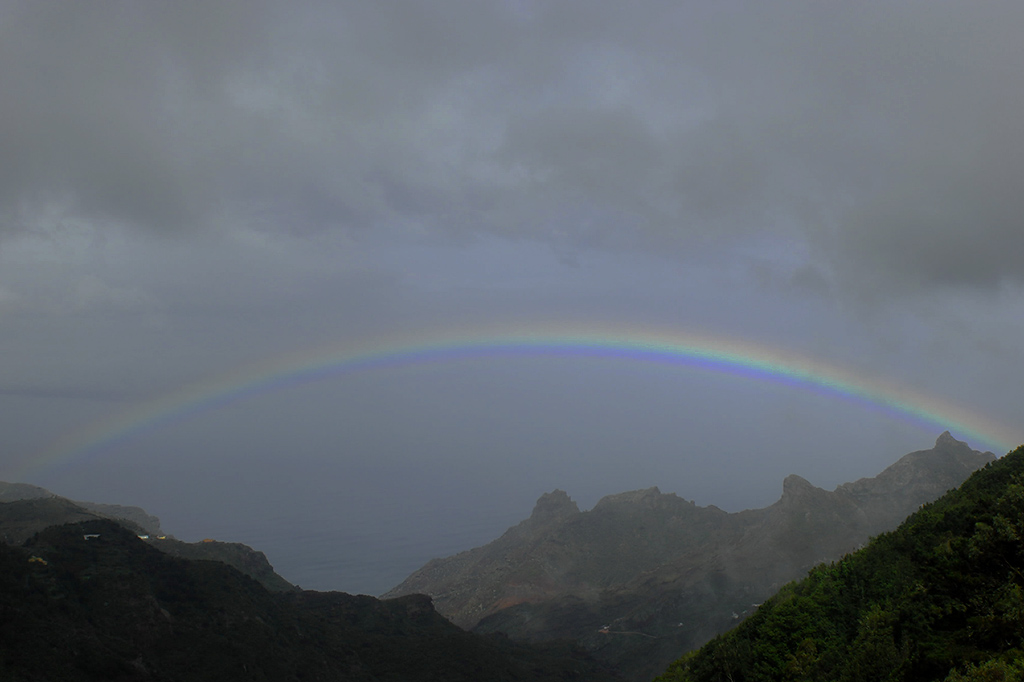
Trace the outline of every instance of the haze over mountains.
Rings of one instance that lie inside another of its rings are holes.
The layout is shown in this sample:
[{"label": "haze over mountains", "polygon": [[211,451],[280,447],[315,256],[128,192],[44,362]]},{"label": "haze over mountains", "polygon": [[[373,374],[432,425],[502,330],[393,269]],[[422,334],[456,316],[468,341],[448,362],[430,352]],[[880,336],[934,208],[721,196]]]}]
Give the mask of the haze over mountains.
[{"label": "haze over mountains", "polygon": [[767,508],[728,513],[713,506],[703,507],[655,488],[607,496],[583,513],[563,490],[542,495],[531,516],[488,545],[426,564],[383,597],[422,593],[432,596],[439,611],[464,628],[538,641],[563,638],[577,640],[599,658],[629,672],[632,679],[650,679],[682,652],[694,648],[726,629],[782,585],[805,574],[813,565],[840,557],[879,533],[895,528],[909,514],[962,482],[970,473],[994,459],[993,453],[975,451],[946,432],[938,438],[933,449],[909,453],[877,476],[841,485],[831,492],[817,488],[796,474],[785,478],[781,499]]},{"label": "haze over mountains", "polygon": [[[874,475],[944,431],[998,455],[1024,442],[1024,191],[1024,3],[872,2],[657,3],[430,0],[426,2],[175,2],[2,0],[0,18],[0,480],[29,482],[74,499],[142,506],[195,552],[219,551],[236,564],[260,551],[287,580],[308,588],[382,594],[431,560],[489,544],[528,516],[539,495],[557,489],[509,552],[502,603],[479,599],[475,626],[559,634],[574,626],[623,662],[638,647],[672,644],[646,625],[667,623],[696,641],[705,627],[678,617],[685,606],[733,623],[781,578],[750,568],[763,559],[795,572],[896,514],[884,499],[836,486]],[[43,498],[16,504],[12,538],[50,520],[117,515],[134,536],[146,534],[146,517]],[[599,543],[607,538],[629,555],[615,562]],[[545,355],[533,344],[556,338],[570,342]]]},{"label": "haze over mountains", "polygon": [[[822,562],[833,560],[864,544],[869,538],[896,527],[909,514],[958,485],[975,470],[994,460],[993,453],[976,451],[945,432],[930,449],[910,453],[874,477],[843,484],[829,492],[794,474],[784,478],[782,497],[770,507],[728,513],[712,505],[704,507],[654,488],[605,496],[590,511],[581,511],[564,490],[542,494],[530,516],[488,545],[429,563],[377,601],[301,591],[274,572],[263,553],[241,544],[211,541],[184,543],[162,535],[160,520],[137,507],[69,501],[34,485],[0,483],[0,534],[7,545],[37,544],[52,526],[117,522],[128,533],[115,543],[130,565],[142,560],[127,540],[139,535],[150,547],[179,560],[212,560],[245,574],[270,593],[308,595],[274,603],[252,595],[238,599],[260,601],[259,609],[285,609],[288,618],[305,618],[324,609],[349,612],[349,624],[406,618],[404,608],[417,624],[398,625],[397,640],[374,644],[383,650],[438,636],[452,647],[488,648],[484,640],[464,640],[422,614],[438,612],[461,629],[543,645],[549,649],[500,649],[514,667],[532,659],[579,674],[608,675],[611,671],[633,681],[650,679],[680,655],[736,624],[779,588]],[[52,549],[43,560],[58,560],[66,550],[55,546],[53,536],[42,544]],[[160,579],[138,587],[161,601]],[[79,590],[74,579],[59,589],[65,595]],[[120,654],[107,652],[114,667],[125,667]],[[63,531],[60,547],[82,535]],[[341,638],[363,637],[359,625]],[[201,611],[212,607],[206,601],[188,606]],[[162,628],[161,622],[147,622],[141,630]],[[558,642],[572,642],[570,649],[550,649]],[[237,644],[259,660],[247,642]],[[406,657],[406,664],[419,666],[417,656]],[[181,661],[161,660],[158,665],[177,666]]]},{"label": "haze over mountains", "polygon": [[[3,0],[0,14],[0,480],[31,482],[76,500],[142,505],[180,539],[234,539],[262,550],[280,573],[301,586],[381,594],[429,561],[491,542],[528,515],[539,494],[559,488],[588,511],[607,494],[659,486],[701,506],[691,514],[717,533],[731,534],[730,512],[774,504],[791,472],[827,489],[882,471],[900,455],[929,445],[942,430],[999,453],[1024,441],[1020,394],[1024,381],[1024,115],[1024,3],[810,3],[660,3],[431,0],[427,2],[100,2]],[[490,339],[582,338],[581,333],[622,350],[599,358],[580,345],[551,356],[462,354],[348,365],[360,353]],[[646,362],[665,336],[695,355]],[[861,390],[844,393],[835,377],[854,377]]]}]

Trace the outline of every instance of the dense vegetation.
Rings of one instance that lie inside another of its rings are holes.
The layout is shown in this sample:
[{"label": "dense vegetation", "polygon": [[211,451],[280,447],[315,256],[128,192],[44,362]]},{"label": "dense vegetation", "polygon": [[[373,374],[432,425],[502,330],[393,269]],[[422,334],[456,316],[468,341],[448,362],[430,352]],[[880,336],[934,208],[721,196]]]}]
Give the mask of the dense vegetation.
[{"label": "dense vegetation", "polygon": [[1024,446],[977,472],[958,489],[917,511],[898,530],[877,537],[865,549],[813,570],[806,579],[786,586],[739,627],[678,660],[657,680],[661,682],[857,681],[862,680],[920,681],[945,679],[951,682],[1024,680],[1024,625]]},{"label": "dense vegetation", "polygon": [[0,544],[0,681],[99,681],[352,680],[356,681],[607,680],[612,678],[569,646],[534,647],[464,632],[437,614],[427,597],[416,595],[385,601],[340,593],[270,592],[257,581],[220,562],[190,560],[168,556],[138,538],[134,532],[106,519],[49,527],[18,548]]}]

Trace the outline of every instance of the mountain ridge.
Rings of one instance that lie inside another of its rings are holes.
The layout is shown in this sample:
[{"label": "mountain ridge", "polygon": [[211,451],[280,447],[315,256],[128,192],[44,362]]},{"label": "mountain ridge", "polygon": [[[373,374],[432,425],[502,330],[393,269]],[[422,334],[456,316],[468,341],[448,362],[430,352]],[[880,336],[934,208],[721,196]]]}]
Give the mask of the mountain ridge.
[{"label": "mountain ridge", "polygon": [[578,649],[565,645],[535,646],[465,632],[436,613],[429,598],[418,594],[388,601],[336,592],[272,591],[224,562],[184,559],[163,553],[114,520],[100,519],[50,526],[20,546],[0,546],[0,678],[30,682],[60,679],[68,682],[249,681],[346,680],[376,682],[523,680],[611,682],[617,678]]},{"label": "mountain ridge", "polygon": [[274,570],[264,553],[241,543],[222,542],[211,539],[190,544],[162,534],[159,518],[150,514],[140,507],[75,501],[59,496],[41,487],[28,484],[0,482],[0,540],[9,545],[21,545],[33,536],[51,526],[102,519],[111,520],[126,528],[165,553],[182,558],[218,561],[230,565],[273,591],[287,591],[297,589]]},{"label": "mountain ridge", "polygon": [[417,592],[431,595],[438,611],[462,627],[536,641],[564,638],[577,640],[600,659],[630,671],[635,680],[653,676],[683,651],[693,648],[734,624],[755,604],[822,561],[850,552],[878,533],[895,527],[920,505],[933,500],[965,479],[972,471],[995,459],[994,454],[975,451],[946,432],[939,436],[933,448],[907,454],[878,475],[824,490],[795,474],[785,478],[781,498],[769,507],[729,513],[713,506],[704,507],[654,487],[605,496],[590,511],[581,511],[563,490],[543,494],[529,517],[489,544],[443,559],[434,559],[382,596],[386,598]]},{"label": "mountain ridge", "polygon": [[1024,528],[1024,445],[975,472],[962,485],[916,511],[896,529],[873,538],[865,548],[814,568],[806,577],[785,586],[739,626],[674,662],[657,680],[661,682],[819,682],[861,680],[976,682],[1011,682],[1024,679],[1021,634],[1024,630],[1024,552],[1020,551]]}]

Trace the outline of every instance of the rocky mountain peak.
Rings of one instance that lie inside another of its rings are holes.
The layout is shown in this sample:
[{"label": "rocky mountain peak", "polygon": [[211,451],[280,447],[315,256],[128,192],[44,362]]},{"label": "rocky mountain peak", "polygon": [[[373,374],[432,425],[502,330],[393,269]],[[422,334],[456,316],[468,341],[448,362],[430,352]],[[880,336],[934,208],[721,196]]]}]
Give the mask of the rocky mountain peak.
[{"label": "rocky mountain peak", "polygon": [[580,513],[578,506],[564,490],[556,489],[549,493],[544,493],[537,501],[530,517],[532,521],[546,521],[561,518],[573,514]]},{"label": "rocky mountain peak", "polygon": [[969,454],[973,452],[967,443],[959,441],[951,435],[949,431],[945,431],[937,438],[933,450],[937,452],[953,454]]},{"label": "rocky mountain peak", "polygon": [[935,445],[936,448],[960,445],[962,444],[954,438],[948,430],[942,433],[936,440]]},{"label": "rocky mountain peak", "polygon": [[784,479],[783,484],[783,495],[791,494],[797,494],[801,491],[806,491],[813,490],[814,486],[804,478],[795,474],[791,474]]},{"label": "rocky mountain peak", "polygon": [[783,482],[783,487],[782,500],[803,498],[819,489],[804,478],[795,474],[791,474],[786,477]]},{"label": "rocky mountain peak", "polygon": [[617,508],[654,508],[662,502],[663,495],[657,486],[649,488],[603,496],[594,507],[594,511],[599,511]]},{"label": "rocky mountain peak", "polygon": [[815,486],[799,475],[791,474],[784,479],[782,496],[775,507],[780,509],[789,510],[796,508],[801,509],[810,508],[822,503],[829,493]]},{"label": "rocky mountain peak", "polygon": [[945,431],[937,438],[933,451],[937,453],[950,454],[955,455],[958,459],[980,455],[987,456],[989,460],[995,459],[995,455],[990,452],[980,453],[971,449],[967,443],[959,441],[952,436],[949,431]]}]

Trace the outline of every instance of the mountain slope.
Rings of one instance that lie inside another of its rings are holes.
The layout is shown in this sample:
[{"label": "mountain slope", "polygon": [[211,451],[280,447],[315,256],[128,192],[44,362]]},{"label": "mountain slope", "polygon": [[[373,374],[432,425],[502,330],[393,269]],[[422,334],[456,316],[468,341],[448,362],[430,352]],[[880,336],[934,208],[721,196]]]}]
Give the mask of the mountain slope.
[{"label": "mountain slope", "polygon": [[169,555],[186,559],[220,561],[255,579],[270,591],[281,592],[295,590],[295,586],[276,573],[263,552],[254,549],[242,543],[232,543],[209,540],[193,543],[187,543],[171,538],[151,538],[147,541],[157,549]]},{"label": "mountain slope", "polygon": [[147,541],[165,553],[185,558],[220,561],[236,568],[274,592],[296,589],[289,582],[276,573],[264,554],[243,544],[211,541],[185,543],[172,538],[152,534],[153,529],[160,530],[159,519],[139,508],[105,504],[75,502],[55,495],[44,489],[24,484],[0,483],[0,499],[11,500],[0,503],[0,540],[9,545],[19,545],[37,533],[51,526],[100,519],[110,519],[140,536],[148,535]]},{"label": "mountain slope", "polygon": [[0,546],[0,679],[85,681],[332,680],[415,682],[440,679],[466,682],[482,680],[609,680],[614,679],[568,647],[532,647],[464,632],[437,614],[426,597],[413,596],[387,601],[338,593],[272,592],[223,562],[183,560],[161,553],[115,522],[106,519],[49,527],[20,547]]},{"label": "mountain slope", "polygon": [[75,501],[76,504],[103,517],[118,520],[131,522],[142,529],[144,533],[153,536],[165,535],[160,526],[159,518],[148,513],[143,509],[139,507],[79,501]]},{"label": "mountain slope", "polygon": [[635,679],[649,679],[681,652],[692,649],[735,624],[746,611],[820,562],[847,553],[880,532],[896,527],[907,515],[961,482],[974,470],[995,458],[991,453],[978,453],[944,432],[932,449],[908,454],[876,477],[842,485],[830,492],[815,487],[797,475],[786,478],[781,499],[770,507],[731,514],[714,507],[701,507],[655,488],[608,496],[587,512],[581,512],[562,490],[542,495],[531,517],[486,546],[428,563],[384,597],[420,592],[431,595],[439,611],[461,626],[537,641],[566,638],[578,641],[602,660],[616,665]]},{"label": "mountain slope", "polygon": [[80,511],[75,513],[88,512],[88,518],[108,518],[123,522],[130,528],[138,529],[142,534],[163,535],[159,519],[139,507],[68,500],[55,494],[44,488],[30,484],[18,483],[11,483],[0,481],[0,503],[30,501],[59,500],[68,505],[72,505]]},{"label": "mountain slope", "polygon": [[[54,496],[45,497],[40,496],[18,499],[8,502],[0,502],[0,538],[5,544],[20,545],[37,533],[50,526],[104,518],[98,514],[89,511],[67,499]],[[142,531],[136,526],[135,530]]]},{"label": "mountain slope", "polygon": [[875,538],[868,547],[833,564],[819,566],[804,580],[787,586],[740,626],[672,665],[660,679],[664,682],[806,680],[1014,680],[1024,678],[1024,669],[1016,663],[1024,656],[1024,446],[975,473],[961,487],[915,513],[898,530]]}]

